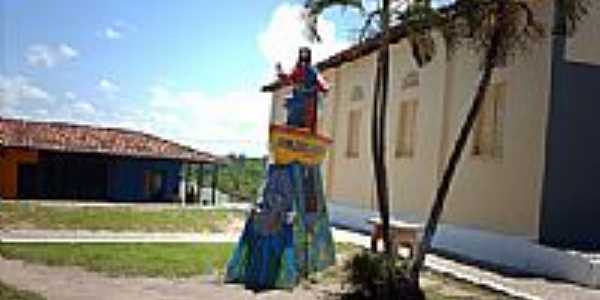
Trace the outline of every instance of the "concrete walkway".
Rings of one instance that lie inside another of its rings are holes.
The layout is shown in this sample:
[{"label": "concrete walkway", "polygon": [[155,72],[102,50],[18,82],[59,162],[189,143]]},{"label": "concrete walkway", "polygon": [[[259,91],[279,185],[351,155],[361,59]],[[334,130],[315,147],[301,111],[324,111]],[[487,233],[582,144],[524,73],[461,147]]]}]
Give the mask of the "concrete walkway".
[{"label": "concrete walkway", "polygon": [[[515,278],[464,264],[435,255],[428,255],[425,266],[436,272],[442,273],[473,283],[489,287],[495,290],[525,299],[536,300],[540,299],[559,300],[600,300],[600,290],[590,289],[570,284],[555,282],[539,278]],[[231,242],[237,242],[239,234],[157,233],[121,232],[120,233],[101,231],[57,231],[35,230],[0,231],[0,242],[7,243],[45,243],[52,242],[69,243],[73,242],[106,243],[162,243]],[[334,238],[337,242],[350,243],[364,247],[370,247],[369,236],[344,230],[334,229]],[[184,288],[188,284],[195,286],[199,284],[197,280],[189,282],[184,280],[181,284]],[[306,299],[304,298],[294,298],[295,292],[283,298],[272,298],[275,299]],[[148,279],[143,279],[139,288],[143,290]],[[227,289],[222,292],[215,291],[208,294],[215,296],[221,293],[226,293]],[[213,285],[205,289],[221,290]],[[264,295],[265,298],[242,298],[245,299],[271,299]],[[35,268],[26,264],[19,267]],[[17,262],[0,261],[5,264]],[[93,299],[110,299],[108,298],[89,298]],[[9,267],[0,265],[0,270],[4,267]],[[200,294],[194,294],[196,298]],[[160,298],[147,298],[151,299],[162,299]],[[172,284],[164,282],[161,284]],[[302,297],[309,297],[307,294]],[[16,270],[11,268],[7,270]]]},{"label": "concrete walkway", "polygon": [[4,203],[14,205],[33,205],[45,207],[81,208],[131,208],[144,211],[144,210],[151,211],[155,210],[176,209],[203,210],[230,210],[249,211],[254,204],[245,202],[221,202],[216,205],[202,205],[198,203],[188,203],[184,205],[181,203],[154,203],[124,202],[109,202],[93,201],[87,202],[63,200],[20,200],[16,201],[8,200],[0,201],[0,206]]},{"label": "concrete walkway", "polygon": [[237,242],[240,233],[168,233],[160,232],[156,233],[150,232],[122,232],[100,231],[78,230],[6,230],[0,232],[0,243],[190,243],[207,242],[211,243],[224,242]]}]

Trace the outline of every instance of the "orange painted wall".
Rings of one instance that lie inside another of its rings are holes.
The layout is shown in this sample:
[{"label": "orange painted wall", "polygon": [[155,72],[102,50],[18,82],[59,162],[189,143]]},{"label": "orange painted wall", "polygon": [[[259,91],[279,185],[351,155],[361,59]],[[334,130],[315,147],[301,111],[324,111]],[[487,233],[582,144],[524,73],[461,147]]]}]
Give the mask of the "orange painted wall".
[{"label": "orange painted wall", "polygon": [[4,198],[9,199],[13,199],[17,197],[18,177],[18,164],[23,163],[36,164],[38,161],[38,151],[33,150],[6,148],[0,150],[0,195]]}]

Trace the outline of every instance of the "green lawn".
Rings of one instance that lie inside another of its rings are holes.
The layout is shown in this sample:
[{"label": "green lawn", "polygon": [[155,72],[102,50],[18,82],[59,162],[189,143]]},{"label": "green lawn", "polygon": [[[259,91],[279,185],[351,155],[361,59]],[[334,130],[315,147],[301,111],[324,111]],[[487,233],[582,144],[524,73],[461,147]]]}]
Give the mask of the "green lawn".
[{"label": "green lawn", "polygon": [[197,275],[214,274],[222,271],[234,248],[234,244],[229,243],[221,244],[208,244],[200,243],[198,244],[43,244],[0,244],[0,255],[6,258],[15,259],[52,266],[80,266],[87,270],[107,274],[113,276],[141,276],[174,278],[179,277],[189,277]]},{"label": "green lawn", "polygon": [[[11,259],[17,259],[52,266],[80,266],[89,271],[99,272],[114,276],[129,276],[140,275],[154,277],[166,277],[171,278],[222,273],[228,260],[235,249],[235,243],[196,243],[194,244],[0,244],[0,256]],[[340,254],[350,253],[355,248],[347,244],[338,244],[337,249]]]},{"label": "green lawn", "polygon": [[5,202],[0,202],[0,228],[9,229],[82,229],[93,230],[163,232],[222,232],[235,221],[245,218],[243,213],[239,212],[221,210],[157,209],[142,209],[133,207],[119,208],[102,208],[50,207],[31,204],[24,204]]},{"label": "green lawn", "polygon": [[1,282],[0,283],[0,299],[5,300],[44,300],[45,298],[31,292],[19,290],[13,287],[7,285]]}]

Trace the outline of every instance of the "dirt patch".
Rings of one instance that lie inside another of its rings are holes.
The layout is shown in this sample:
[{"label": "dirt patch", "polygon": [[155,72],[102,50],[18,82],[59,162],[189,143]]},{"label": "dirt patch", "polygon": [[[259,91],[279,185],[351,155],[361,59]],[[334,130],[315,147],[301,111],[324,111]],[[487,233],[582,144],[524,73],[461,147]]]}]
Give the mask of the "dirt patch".
[{"label": "dirt patch", "polygon": [[328,289],[330,292],[332,287],[320,286],[311,286],[307,288],[298,288],[292,291],[274,291],[256,294],[237,285],[224,285],[213,277],[197,277],[173,280],[158,278],[118,278],[106,277],[96,273],[87,272],[79,268],[69,267],[51,267],[29,264],[20,261],[8,260],[0,258],[0,280],[11,285],[38,293],[44,296],[49,300],[105,300],[128,299],[161,300],[207,299],[249,300],[256,299],[272,300],[321,299]]}]

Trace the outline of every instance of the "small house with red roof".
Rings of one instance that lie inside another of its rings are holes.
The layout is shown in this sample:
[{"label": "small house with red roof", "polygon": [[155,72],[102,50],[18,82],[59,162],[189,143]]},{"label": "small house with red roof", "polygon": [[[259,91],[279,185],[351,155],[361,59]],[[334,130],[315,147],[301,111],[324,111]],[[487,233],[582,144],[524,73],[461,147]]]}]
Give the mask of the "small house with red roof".
[{"label": "small house with red roof", "polygon": [[214,155],[145,133],[117,128],[106,128],[55,122],[38,122],[15,119],[0,118],[0,196],[5,199],[64,199],[135,202],[142,201],[181,201],[185,194],[184,167],[191,165],[215,165],[219,159]]}]

